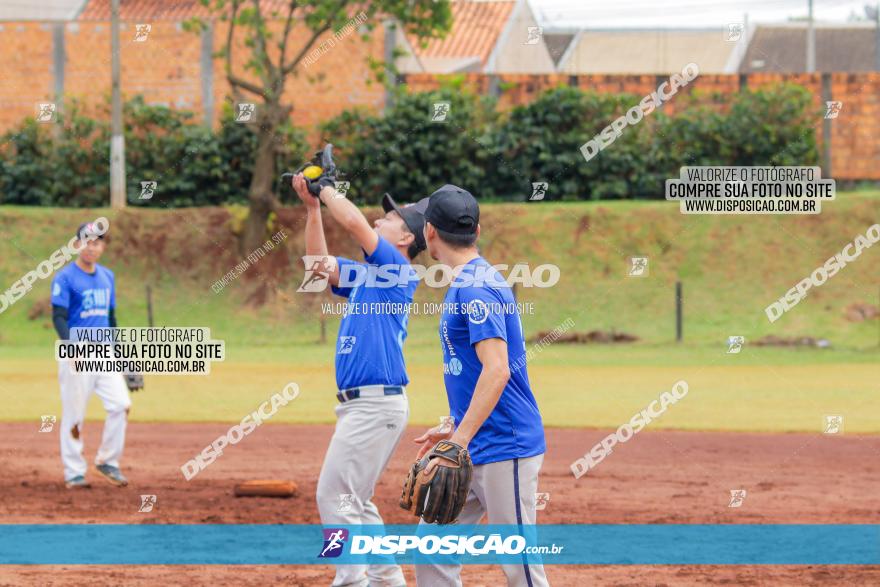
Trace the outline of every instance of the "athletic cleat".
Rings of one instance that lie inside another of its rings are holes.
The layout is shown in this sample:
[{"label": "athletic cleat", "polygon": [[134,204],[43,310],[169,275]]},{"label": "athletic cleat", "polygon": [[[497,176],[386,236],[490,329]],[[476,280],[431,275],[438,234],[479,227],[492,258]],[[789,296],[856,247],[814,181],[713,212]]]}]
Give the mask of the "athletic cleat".
[{"label": "athletic cleat", "polygon": [[69,489],[82,488],[90,488],[90,485],[83,475],[79,475],[65,481],[65,487]]},{"label": "athletic cleat", "polygon": [[101,464],[96,466],[96,470],[106,479],[112,484],[120,487],[128,485],[128,480],[117,467],[105,464]]}]

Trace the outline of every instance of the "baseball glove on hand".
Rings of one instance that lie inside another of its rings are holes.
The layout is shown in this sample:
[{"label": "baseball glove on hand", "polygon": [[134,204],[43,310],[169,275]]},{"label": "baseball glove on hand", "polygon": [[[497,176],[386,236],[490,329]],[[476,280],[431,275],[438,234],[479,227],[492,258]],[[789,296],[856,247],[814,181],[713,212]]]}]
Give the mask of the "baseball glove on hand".
[{"label": "baseball glove on hand", "polygon": [[[413,465],[404,483],[400,506],[429,523],[448,524],[454,522],[459,516],[467,498],[472,476],[473,466],[467,449],[445,440],[440,442],[424,457]],[[435,457],[437,462],[430,472],[426,471],[428,464]]]},{"label": "baseball glove on hand", "polygon": [[315,197],[319,197],[321,191],[325,186],[335,187],[335,182],[337,178],[337,169],[332,156],[333,145],[328,143],[323,150],[317,152],[312,160],[303,164],[297,169],[295,173],[303,173],[310,193]]},{"label": "baseball glove on hand", "polygon": [[130,391],[135,392],[139,390],[144,388],[144,378],[143,374],[139,373],[124,373],[124,378],[127,386]]}]

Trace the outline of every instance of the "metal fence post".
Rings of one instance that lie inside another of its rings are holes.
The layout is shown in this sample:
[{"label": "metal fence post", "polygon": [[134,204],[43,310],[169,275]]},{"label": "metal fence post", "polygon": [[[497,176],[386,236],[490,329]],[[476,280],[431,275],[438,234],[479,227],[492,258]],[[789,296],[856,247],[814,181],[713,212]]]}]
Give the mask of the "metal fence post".
[{"label": "metal fence post", "polygon": [[146,293],[147,315],[148,327],[153,327],[154,325],[153,309],[152,298],[152,291],[150,285],[146,285]]},{"label": "metal fence post", "polygon": [[207,128],[212,128],[214,119],[214,60],[213,56],[214,52],[213,42],[214,32],[214,23],[209,21],[205,29],[201,31],[200,60],[200,76],[203,112],[203,123]]},{"label": "metal fence post", "polygon": [[676,342],[682,342],[683,338],[683,302],[682,283],[677,280],[675,288],[676,325]]}]

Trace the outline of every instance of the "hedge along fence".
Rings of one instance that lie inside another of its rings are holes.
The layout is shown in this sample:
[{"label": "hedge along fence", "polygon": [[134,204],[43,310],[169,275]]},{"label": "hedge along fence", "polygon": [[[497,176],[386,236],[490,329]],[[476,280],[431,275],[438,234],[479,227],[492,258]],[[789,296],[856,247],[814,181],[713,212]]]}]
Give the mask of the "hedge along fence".
[{"label": "hedge along fence", "polygon": [[[224,112],[221,126],[213,130],[195,123],[194,113],[146,104],[141,96],[125,103],[123,115],[126,146],[126,185],[129,205],[174,207],[217,205],[227,203],[246,203],[256,145],[256,136],[246,125],[233,122],[231,110]],[[20,126],[5,133],[0,140],[0,204],[88,207],[105,206],[109,203],[109,175],[110,129],[108,112],[98,113],[98,119],[87,117],[76,102],[71,102],[55,124],[42,124],[27,118]],[[301,130],[286,126],[278,138],[278,162],[284,166],[302,159],[307,150]],[[158,184],[151,199],[141,199],[142,182],[154,181]]]},{"label": "hedge along fence", "polygon": [[[407,201],[428,195],[443,184],[452,183],[468,187],[477,195],[487,195],[486,188],[498,182],[498,167],[505,164],[491,160],[492,133],[497,126],[498,115],[494,100],[460,92],[452,87],[435,92],[399,95],[393,107],[386,111],[385,116],[371,114],[359,109],[344,112],[321,126],[322,141],[331,142],[338,148],[337,164],[345,173],[344,181],[350,181],[349,196],[371,203],[378,203],[386,191]],[[434,104],[449,104],[445,120],[433,121]]]},{"label": "hedge along fence", "polygon": [[[446,182],[461,185],[483,199],[524,200],[532,193],[532,182],[548,181],[547,200],[663,198],[664,179],[677,177],[682,165],[816,165],[818,160],[814,124],[820,117],[806,88],[789,84],[731,94],[691,92],[676,95],[673,115],[659,108],[634,126],[627,126],[612,144],[587,162],[579,148],[643,98],[635,94],[596,93],[566,86],[547,89],[530,103],[502,112],[495,98],[470,92],[455,78],[443,88],[429,92],[397,94],[394,105],[381,116],[355,108],[325,122],[320,129],[323,140],[336,144],[337,163],[350,183],[349,196],[360,202],[377,204],[385,191],[408,201],[424,196]],[[245,202],[257,140],[245,125],[233,123],[228,111],[220,128],[213,131],[194,123],[193,114],[145,104],[140,97],[125,104],[126,161],[129,202],[134,205],[198,206]],[[84,116],[74,102],[56,124],[39,124],[30,119],[0,138],[0,203],[69,206],[101,206],[109,202],[109,116],[97,120]],[[278,137],[278,169],[295,167],[312,149],[306,148],[302,132],[288,125]],[[153,199],[139,200],[142,181],[158,182]],[[446,103],[449,111],[443,120],[433,120],[435,105]],[[296,198],[286,188],[281,195],[288,201]]]},{"label": "hedge along fence", "polygon": [[[459,80],[451,79],[446,86],[436,91],[398,95],[393,107],[380,116],[357,110],[349,111],[322,125],[322,138],[341,146],[338,165],[348,172],[351,196],[376,204],[384,191],[411,199],[426,195],[444,183],[457,183],[483,198],[524,201],[532,194],[532,182],[548,181],[547,200],[663,198],[664,179],[678,177],[682,165],[817,165],[819,159],[814,128],[821,115],[813,106],[810,93],[800,86],[789,84],[725,95],[693,92],[676,96],[676,112],[670,116],[659,108],[634,126],[627,126],[611,145],[587,162],[579,148],[633,106],[638,105],[643,96],[591,92],[564,85],[544,91],[533,101],[500,114],[496,99],[472,93]],[[447,102],[450,110],[444,122],[431,122],[432,105]]]}]

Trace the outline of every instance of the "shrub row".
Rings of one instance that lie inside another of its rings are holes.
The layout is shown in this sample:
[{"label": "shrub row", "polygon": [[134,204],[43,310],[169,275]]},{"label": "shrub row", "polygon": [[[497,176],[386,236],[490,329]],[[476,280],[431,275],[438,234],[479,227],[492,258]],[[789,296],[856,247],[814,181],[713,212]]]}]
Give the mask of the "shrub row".
[{"label": "shrub row", "polygon": [[[547,200],[662,198],[665,178],[677,177],[682,165],[817,165],[818,157],[814,127],[817,116],[808,91],[800,86],[786,85],[708,98],[697,93],[677,96],[674,117],[658,109],[635,125],[626,127],[613,143],[587,162],[579,148],[641,99],[637,96],[592,93],[569,87],[550,89],[529,104],[501,113],[494,98],[476,95],[454,83],[432,93],[398,93],[393,106],[380,116],[360,109],[349,110],[321,125],[321,139],[336,144],[337,163],[350,183],[349,196],[361,202],[377,204],[385,191],[406,200],[426,195],[444,183],[456,183],[485,199],[524,200],[532,193],[532,182],[548,181]],[[246,202],[257,138],[245,125],[233,123],[230,111],[224,112],[222,124],[216,131],[195,123],[193,114],[150,105],[138,97],[124,105],[128,201],[133,205],[198,206]],[[4,135],[0,147],[0,204],[103,206],[109,202],[109,113],[90,118],[73,102],[55,124],[40,124],[31,119]],[[287,124],[278,135],[278,170],[285,170],[303,159],[307,149],[303,132]],[[139,200],[142,181],[158,182],[153,200]],[[289,201],[294,195],[285,189],[282,198]]]},{"label": "shrub row", "polygon": [[[220,128],[213,130],[195,123],[193,113],[147,104],[139,97],[124,104],[126,172],[126,190],[129,204],[172,207],[213,205],[246,202],[256,145],[256,135],[244,125],[232,121],[231,111],[224,111]],[[111,131],[108,112],[100,112],[93,118],[84,114],[77,102],[71,102],[55,123],[39,123],[32,119],[25,120],[20,127],[7,132],[0,140],[0,204],[13,204],[81,207],[107,206],[109,202],[109,160]],[[301,158],[306,150],[302,132],[288,125],[279,135],[279,165]],[[143,181],[156,181],[157,187],[151,199],[140,199]]]},{"label": "shrub row", "polygon": [[[350,195],[375,203],[384,191],[411,198],[426,194],[445,182],[456,183],[482,198],[522,201],[532,194],[532,182],[548,181],[547,200],[662,198],[666,178],[677,177],[682,165],[817,165],[818,157],[814,127],[818,114],[812,110],[810,93],[800,86],[785,85],[763,90],[752,90],[729,96],[682,95],[674,117],[657,110],[635,125],[625,128],[615,141],[588,162],[579,148],[642,99],[632,95],[599,94],[565,86],[546,91],[534,101],[501,115],[492,99],[467,93],[460,87],[447,87],[435,92],[399,95],[394,105],[382,117],[358,110],[348,111],[323,125],[323,138],[340,146],[339,164],[351,182]],[[450,104],[444,122],[432,121],[435,104]]]}]

